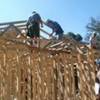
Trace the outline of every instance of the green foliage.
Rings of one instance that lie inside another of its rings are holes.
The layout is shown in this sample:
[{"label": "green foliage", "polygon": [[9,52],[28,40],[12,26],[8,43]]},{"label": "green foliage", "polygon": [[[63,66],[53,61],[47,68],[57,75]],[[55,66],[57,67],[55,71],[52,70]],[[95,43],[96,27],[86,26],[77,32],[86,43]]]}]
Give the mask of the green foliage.
[{"label": "green foliage", "polygon": [[80,34],[76,34],[76,36],[75,40],[77,41],[81,41],[83,39],[81,35]]},{"label": "green foliage", "polygon": [[89,40],[89,39],[94,32],[97,33],[97,40],[100,40],[100,19],[96,19],[92,17],[91,18],[91,19],[89,23],[87,24],[86,29],[87,27],[88,34],[86,34],[86,39]]},{"label": "green foliage", "polygon": [[100,20],[98,19],[96,19],[92,17],[91,18],[90,24],[89,22],[86,27],[89,32],[95,32],[100,34]]},{"label": "green foliage", "polygon": [[69,33],[65,34],[65,37],[69,37],[77,41],[81,41],[83,39],[81,35],[79,34],[75,34],[72,32],[67,32]]}]

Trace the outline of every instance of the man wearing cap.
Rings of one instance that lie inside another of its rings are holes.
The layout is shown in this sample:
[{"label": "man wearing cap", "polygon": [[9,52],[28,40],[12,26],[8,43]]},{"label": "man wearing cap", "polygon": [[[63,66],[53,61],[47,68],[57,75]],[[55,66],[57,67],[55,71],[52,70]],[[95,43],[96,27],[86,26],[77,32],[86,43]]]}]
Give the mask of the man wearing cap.
[{"label": "man wearing cap", "polygon": [[39,38],[40,36],[40,24],[42,28],[43,26],[43,25],[40,15],[34,11],[32,13],[33,15],[29,17],[29,18],[26,25],[28,30],[27,35],[29,37],[35,40]]}]

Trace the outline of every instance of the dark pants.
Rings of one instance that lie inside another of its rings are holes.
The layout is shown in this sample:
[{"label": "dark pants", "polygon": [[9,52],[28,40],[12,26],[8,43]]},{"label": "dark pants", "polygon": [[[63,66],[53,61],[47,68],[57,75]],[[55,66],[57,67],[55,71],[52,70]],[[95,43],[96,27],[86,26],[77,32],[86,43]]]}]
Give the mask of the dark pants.
[{"label": "dark pants", "polygon": [[33,38],[36,37],[34,38],[40,37],[40,32],[39,23],[35,22],[28,28],[27,36],[31,37],[29,38]]}]

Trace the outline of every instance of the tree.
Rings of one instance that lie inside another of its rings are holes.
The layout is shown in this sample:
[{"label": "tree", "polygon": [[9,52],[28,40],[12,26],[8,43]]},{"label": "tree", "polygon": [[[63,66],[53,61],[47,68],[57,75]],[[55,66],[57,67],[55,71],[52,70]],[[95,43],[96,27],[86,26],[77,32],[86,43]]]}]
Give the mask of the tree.
[{"label": "tree", "polygon": [[74,39],[76,38],[76,36],[73,32],[69,32],[65,35],[67,36]]},{"label": "tree", "polygon": [[88,32],[85,38],[85,40],[89,41],[89,40],[91,36],[94,32],[98,34],[97,35],[98,39],[100,36],[100,19],[96,19],[92,17],[91,16],[91,21],[88,23],[86,27]]},{"label": "tree", "polygon": [[90,38],[92,35],[92,33],[86,33],[84,40],[87,42],[89,42]]},{"label": "tree", "polygon": [[86,27],[89,32],[91,33],[92,31],[92,33],[95,32],[100,34],[100,20],[98,19],[96,19],[92,17],[91,18],[90,24],[89,22]]},{"label": "tree", "polygon": [[80,34],[76,34],[75,40],[77,41],[81,41],[83,39],[81,35]]},{"label": "tree", "polygon": [[67,32],[69,33],[65,34],[65,37],[69,37],[77,41],[81,41],[83,39],[81,35],[79,34],[75,34],[72,32]]}]

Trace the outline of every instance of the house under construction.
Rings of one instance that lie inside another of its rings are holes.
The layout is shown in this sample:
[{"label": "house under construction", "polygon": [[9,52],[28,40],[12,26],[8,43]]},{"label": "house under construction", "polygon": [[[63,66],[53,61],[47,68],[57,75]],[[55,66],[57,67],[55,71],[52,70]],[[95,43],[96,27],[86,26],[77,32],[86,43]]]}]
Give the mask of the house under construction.
[{"label": "house under construction", "polygon": [[[16,22],[0,23],[0,100],[96,100],[94,88],[95,82],[95,66],[94,62],[95,58],[99,58],[100,56],[100,55],[99,51],[96,51],[84,44],[79,43],[74,40],[68,38],[63,40],[64,41],[57,41],[46,39],[42,36],[41,37],[40,41],[40,45],[38,48],[29,46],[25,43],[26,39],[26,38],[22,32],[22,30],[26,30],[26,21],[18,21]],[[42,29],[41,30],[41,31],[49,35],[49,33]],[[15,37],[19,34],[21,34],[20,35],[19,39]]]}]

